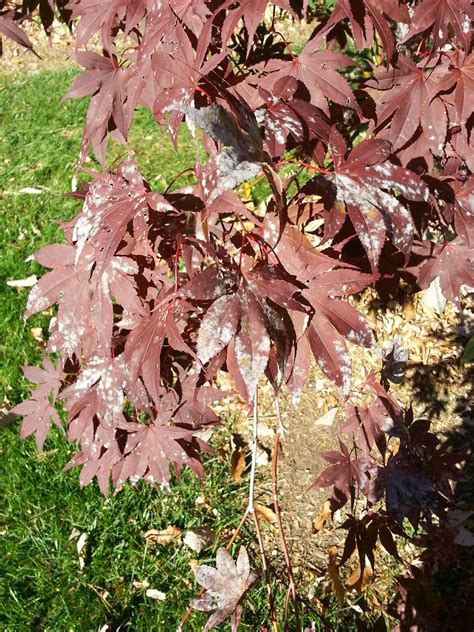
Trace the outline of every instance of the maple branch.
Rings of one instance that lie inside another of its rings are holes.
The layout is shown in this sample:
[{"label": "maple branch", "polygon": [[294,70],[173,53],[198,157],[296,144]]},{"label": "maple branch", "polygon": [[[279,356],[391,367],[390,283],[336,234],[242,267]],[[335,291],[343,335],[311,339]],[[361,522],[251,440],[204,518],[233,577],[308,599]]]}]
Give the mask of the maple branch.
[{"label": "maple branch", "polygon": [[265,578],[265,585],[269,600],[270,617],[272,621],[274,627],[277,626],[277,621],[276,614],[274,608],[274,600],[269,578],[269,571],[262,536],[258,516],[256,511],[253,511],[253,518],[262,561],[262,566]]},{"label": "maple branch", "polygon": [[253,414],[252,437],[252,444],[251,453],[252,457],[249,487],[249,499],[247,511],[249,513],[254,513],[254,491],[256,467],[257,451],[257,437],[258,415],[258,386],[257,386],[253,402]]},{"label": "maple branch", "polygon": [[295,614],[296,624],[296,629],[300,629],[299,620],[299,610],[295,583],[292,568],[291,559],[288,550],[283,528],[282,520],[278,500],[278,453],[280,446],[280,428],[284,427],[282,421],[281,414],[278,401],[278,397],[275,397],[275,404],[276,414],[278,419],[279,427],[275,435],[272,459],[272,493],[274,509],[277,520],[277,524],[280,538],[280,542],[286,564],[289,581],[289,586],[285,606],[285,619],[287,622],[288,608],[288,598],[291,594]]}]

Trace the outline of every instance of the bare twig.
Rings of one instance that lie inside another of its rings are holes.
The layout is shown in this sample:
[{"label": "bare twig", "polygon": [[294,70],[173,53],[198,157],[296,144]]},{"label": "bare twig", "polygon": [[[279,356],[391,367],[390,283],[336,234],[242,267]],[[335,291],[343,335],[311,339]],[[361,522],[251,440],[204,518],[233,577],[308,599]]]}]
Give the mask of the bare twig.
[{"label": "bare twig", "polygon": [[289,582],[288,592],[285,604],[285,625],[287,625],[289,596],[291,595],[295,614],[295,619],[296,629],[300,629],[298,601],[297,599],[296,586],[294,579],[290,557],[287,546],[278,502],[278,479],[277,475],[278,469],[278,453],[280,445],[280,430],[283,426],[279,406],[278,399],[276,396],[275,401],[276,414],[278,419],[279,428],[275,435],[272,459],[272,485],[274,509],[277,520],[277,524],[280,538],[280,542],[286,564]]},{"label": "bare twig", "polygon": [[251,457],[252,455],[249,488],[249,499],[247,511],[249,513],[254,513],[254,490],[257,454],[257,442],[258,420],[258,388],[257,388],[254,396],[253,407],[253,415],[252,436]]},{"label": "bare twig", "polygon": [[268,596],[269,600],[270,618],[274,628],[275,626],[277,630],[277,623],[276,614],[274,610],[274,600],[269,578],[269,570],[263,543],[258,516],[256,511],[254,511],[253,516],[257,538],[261,555],[262,565],[263,570],[265,579],[265,583]]}]

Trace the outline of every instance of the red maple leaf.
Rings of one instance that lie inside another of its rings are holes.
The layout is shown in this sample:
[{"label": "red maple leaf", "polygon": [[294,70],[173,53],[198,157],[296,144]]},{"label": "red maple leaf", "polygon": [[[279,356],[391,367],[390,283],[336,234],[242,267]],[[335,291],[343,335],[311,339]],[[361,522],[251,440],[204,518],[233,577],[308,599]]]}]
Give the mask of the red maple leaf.
[{"label": "red maple leaf", "polygon": [[205,632],[215,627],[231,616],[231,632],[237,632],[242,610],[241,602],[247,591],[255,582],[258,576],[255,572],[251,571],[247,552],[244,547],[240,547],[236,564],[226,549],[220,547],[216,555],[216,568],[205,565],[199,565],[193,568],[196,579],[201,586],[206,589],[204,596],[193,599],[191,605],[194,609],[205,611],[215,610],[214,614],[209,618],[204,628]]},{"label": "red maple leaf", "polygon": [[460,308],[460,288],[464,284],[471,288],[474,287],[474,259],[472,249],[463,243],[461,239],[458,238],[452,241],[442,244],[431,244],[431,256],[429,260],[424,263],[420,270],[417,280],[418,285],[422,288],[427,288],[436,277],[439,277],[439,281],[442,292],[445,298]]},{"label": "red maple leaf", "polygon": [[[369,87],[382,91],[380,95],[376,95],[376,123],[370,126],[370,132],[375,128],[379,130],[390,125],[383,136],[392,143],[394,150],[399,150],[412,140],[417,132],[422,135],[418,141],[420,155],[424,155],[425,151],[430,150],[436,155],[443,155],[447,132],[447,117],[444,102],[438,96],[440,89],[437,81],[441,73],[441,68],[426,68],[426,63],[417,64],[406,56],[398,55],[395,70],[376,69],[374,79],[368,82]],[[410,93],[410,99],[405,97]]]},{"label": "red maple leaf", "polygon": [[439,50],[448,40],[450,26],[454,32],[455,36],[468,52],[471,47],[471,22],[474,18],[474,10],[470,0],[425,0],[415,7],[414,13],[411,19],[410,28],[402,43],[407,41],[415,35],[430,29],[433,39],[433,51]]},{"label": "red maple leaf", "polygon": [[344,159],[345,143],[339,134],[332,133],[330,147],[334,162],[334,175],[319,176],[313,181],[317,192],[321,191],[327,209],[325,235],[327,239],[334,237],[344,224],[346,210],[375,272],[380,254],[388,231],[395,246],[407,256],[410,251],[414,234],[414,225],[409,211],[403,202],[403,198],[409,200],[427,201],[429,193],[427,187],[413,172],[393,164],[387,160],[391,152],[390,144],[382,140],[365,140],[354,147],[348,157]]},{"label": "red maple leaf", "polygon": [[306,45],[298,56],[292,55],[292,60],[271,59],[253,67],[269,74],[265,77],[259,79],[259,85],[273,92],[273,86],[280,78],[292,77],[303,83],[310,93],[311,103],[328,114],[328,99],[340,105],[353,108],[356,112],[361,113],[349,84],[337,70],[345,66],[355,65],[353,61],[341,52],[332,50],[318,50],[322,38],[315,38]]}]

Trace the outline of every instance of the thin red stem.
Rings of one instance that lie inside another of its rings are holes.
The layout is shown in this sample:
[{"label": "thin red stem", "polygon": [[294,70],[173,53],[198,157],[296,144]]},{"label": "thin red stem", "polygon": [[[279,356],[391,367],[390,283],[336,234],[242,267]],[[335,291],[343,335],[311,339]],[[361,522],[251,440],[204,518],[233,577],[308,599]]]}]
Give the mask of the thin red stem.
[{"label": "thin red stem", "polygon": [[260,551],[262,563],[262,567],[264,572],[266,589],[268,594],[270,610],[270,617],[273,623],[276,623],[276,618],[273,605],[273,598],[272,591],[269,579],[268,563],[266,558],[260,526],[256,510],[252,512],[255,526],[256,533]]},{"label": "thin red stem", "polygon": [[175,256],[174,272],[175,276],[175,292],[179,291],[178,290],[179,282],[179,258],[181,247],[181,238],[177,240],[177,242]]},{"label": "thin red stem", "polygon": [[[275,435],[272,459],[272,486],[274,510],[277,519],[277,523],[280,539],[281,546],[286,564],[289,581],[289,593],[292,599],[295,613],[296,625],[296,629],[300,629],[299,620],[299,613],[296,589],[296,585],[294,579],[291,561],[286,542],[278,500],[278,453],[280,445],[280,430],[283,426],[278,403],[276,399],[276,411],[278,419],[279,428]],[[287,611],[287,607],[284,609]]]}]

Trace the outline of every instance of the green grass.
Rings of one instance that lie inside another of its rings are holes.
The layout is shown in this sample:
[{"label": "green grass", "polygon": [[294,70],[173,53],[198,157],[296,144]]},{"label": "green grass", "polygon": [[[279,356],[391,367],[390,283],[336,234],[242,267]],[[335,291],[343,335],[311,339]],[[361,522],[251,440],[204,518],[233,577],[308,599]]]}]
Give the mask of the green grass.
[{"label": "green grass", "polygon": [[[195,556],[202,563],[213,563],[217,547],[225,545],[239,521],[246,502],[246,486],[231,482],[229,459],[206,458],[206,477],[202,485],[188,470],[172,486],[172,492],[153,490],[141,483],[134,489],[127,485],[119,495],[104,499],[95,483],[80,490],[77,471],[61,472],[75,451],[56,428],[50,435],[42,455],[37,454],[33,439],[21,442],[16,422],[0,432],[0,630],[15,632],[26,630],[90,632],[108,624],[108,630],[161,631],[175,630],[197,589],[190,563]],[[78,202],[63,196],[68,192],[81,142],[82,122],[87,106],[86,100],[58,103],[74,76],[74,71],[41,74],[16,80],[0,76],[0,329],[0,405],[11,407],[29,393],[19,365],[39,363],[43,351],[29,330],[40,326],[47,337],[48,315],[37,315],[25,323],[22,318],[29,290],[9,287],[5,281],[43,273],[40,265],[25,260],[44,245],[63,239],[58,223],[72,218],[79,210]],[[198,148],[188,134],[183,134],[178,152],[145,111],[139,111],[130,135],[130,144],[137,152],[137,162],[153,188],[162,191],[180,171],[193,165]],[[197,555],[183,544],[173,544],[158,548],[147,547],[144,534],[149,528],[162,529],[172,524],[184,530],[204,526],[217,534],[216,542]],[[263,581],[250,592],[242,620],[242,630],[259,630],[262,623],[268,626],[268,601]],[[351,630],[351,615],[329,605],[327,616],[333,622],[330,629]],[[254,568],[260,566],[253,533],[245,526],[234,547],[234,556],[242,542],[249,547]],[[145,582],[166,594],[165,602],[156,602],[132,582]],[[272,580],[278,613],[283,613],[286,588],[275,576]],[[184,630],[201,630],[207,615],[193,612]],[[78,567],[77,536],[87,534],[83,570]],[[304,617],[305,626],[320,619],[309,606]],[[123,147],[111,146],[111,161],[124,154]],[[20,192],[25,186],[42,190],[38,195]],[[341,616],[341,628],[333,621]],[[220,629],[231,629],[227,622]],[[87,166],[97,168],[92,160]]]}]

